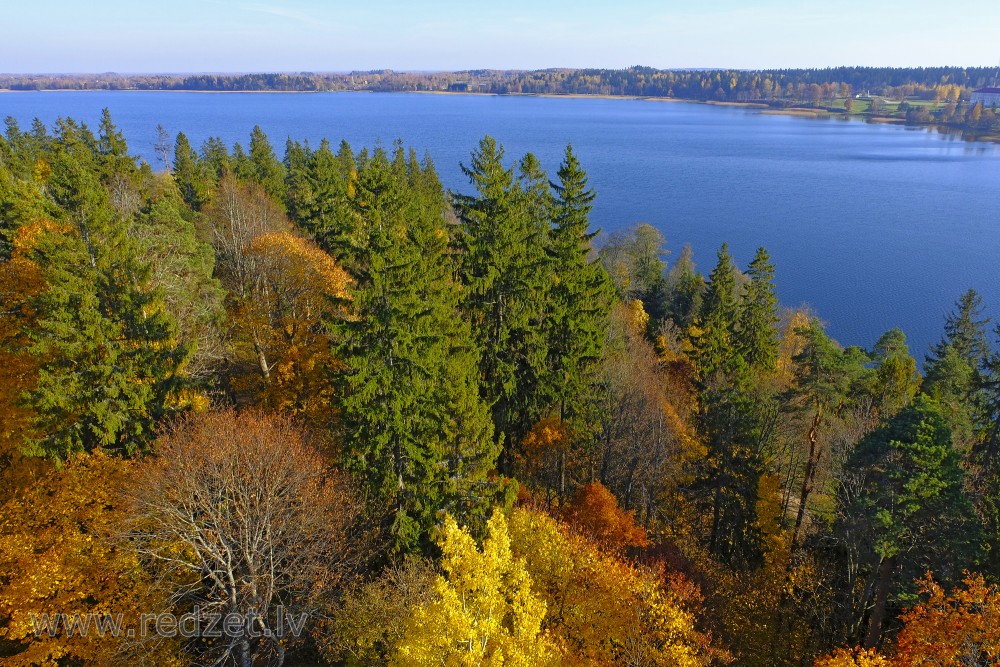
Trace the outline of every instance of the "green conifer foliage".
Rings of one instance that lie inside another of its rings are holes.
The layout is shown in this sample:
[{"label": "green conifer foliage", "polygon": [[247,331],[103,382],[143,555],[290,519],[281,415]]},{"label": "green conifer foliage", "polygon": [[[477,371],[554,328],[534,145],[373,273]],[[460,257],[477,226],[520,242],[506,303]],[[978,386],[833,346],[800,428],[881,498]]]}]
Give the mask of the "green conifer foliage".
[{"label": "green conifer foliage", "polygon": [[[492,408],[494,422],[505,443],[505,462],[527,433],[544,407],[544,378],[547,353],[541,322],[548,297],[544,246],[538,242],[538,223],[531,215],[538,205],[537,189],[527,194],[515,179],[514,169],[503,166],[504,151],[493,138],[486,136],[472,155],[470,166],[463,168],[476,194],[455,196],[455,203],[462,227],[459,246],[463,254],[461,274],[467,288],[464,307],[481,354],[480,377],[483,398]],[[529,181],[537,183],[537,178],[530,176]]]},{"label": "green conifer foliage", "polygon": [[855,608],[859,619],[867,617],[867,628],[863,636],[854,637],[870,646],[875,645],[883,632],[885,620],[893,618],[912,598],[916,579],[931,569],[939,581],[959,581],[964,569],[974,566],[978,548],[977,527],[971,504],[965,493],[960,457],[952,446],[950,430],[935,401],[922,395],[887,424],[861,440],[845,465],[846,474],[838,495],[840,515],[835,532],[847,549],[856,575],[864,581],[862,596]]},{"label": "green conifer foliage", "polygon": [[445,511],[472,525],[484,525],[499,487],[490,477],[499,450],[487,408],[478,395],[478,352],[458,307],[462,288],[456,280],[443,221],[444,199],[430,207],[410,187],[406,165],[401,173],[380,149],[359,170],[351,203],[355,229],[350,270],[354,279],[352,318],[343,325],[341,355],[348,369],[344,376],[345,465],[358,474],[373,497],[386,504],[397,550],[406,551],[430,547],[430,531]]},{"label": "green conifer foliage", "polygon": [[777,360],[778,344],[776,325],[779,320],[777,313],[777,298],[774,282],[774,266],[765,248],[761,247],[757,251],[756,256],[749,266],[748,274],[750,278],[744,297],[739,305],[737,344],[741,354],[752,369],[764,372],[773,371]]},{"label": "green conifer foliage", "polygon": [[613,287],[601,263],[592,258],[591,242],[597,232],[590,231],[589,216],[596,194],[587,186],[587,177],[571,147],[567,146],[564,160],[558,173],[558,183],[551,184],[556,196],[552,206],[554,224],[550,232],[549,251],[552,280],[546,323],[552,398],[562,418],[574,418],[589,401],[587,389],[591,382],[594,365],[601,359],[604,343],[608,334],[609,318],[614,296]]},{"label": "green conifer foliage", "polygon": [[37,387],[25,398],[37,415],[36,428],[42,439],[27,443],[30,453],[59,458],[98,447],[132,452],[142,444],[156,422],[169,408],[180,379],[179,372],[191,350],[178,341],[176,323],[164,308],[162,292],[152,283],[150,264],[143,259],[141,246],[128,233],[128,222],[111,205],[108,191],[100,181],[109,156],[120,156],[119,165],[126,162],[112,126],[102,126],[102,140],[96,143],[88,131],[69,121],[62,121],[51,157],[52,172],[48,192],[62,212],[61,221],[42,226],[30,258],[41,268],[47,287],[32,304],[40,314],[36,328],[29,333],[33,351],[42,361]]}]

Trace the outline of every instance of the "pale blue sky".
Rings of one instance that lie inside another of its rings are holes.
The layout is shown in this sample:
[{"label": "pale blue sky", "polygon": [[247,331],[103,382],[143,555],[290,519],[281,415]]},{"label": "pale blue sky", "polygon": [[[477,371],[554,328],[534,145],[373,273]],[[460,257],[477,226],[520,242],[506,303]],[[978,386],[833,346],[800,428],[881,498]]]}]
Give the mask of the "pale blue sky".
[{"label": "pale blue sky", "polygon": [[473,68],[618,67],[640,64],[658,67],[804,67],[838,65],[996,65],[1000,57],[1000,0],[659,0],[502,0],[485,4],[474,0],[391,1],[339,0],[0,0],[3,38],[0,42],[0,72],[108,72],[344,71],[353,69],[446,70]]}]

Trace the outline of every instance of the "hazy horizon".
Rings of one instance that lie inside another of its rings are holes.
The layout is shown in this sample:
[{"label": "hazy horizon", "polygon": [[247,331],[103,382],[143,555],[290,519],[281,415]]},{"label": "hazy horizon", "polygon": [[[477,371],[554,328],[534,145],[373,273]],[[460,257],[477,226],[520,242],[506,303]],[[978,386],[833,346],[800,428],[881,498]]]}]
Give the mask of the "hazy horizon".
[{"label": "hazy horizon", "polygon": [[101,0],[85,5],[67,0],[41,0],[5,9],[6,38],[0,46],[0,71],[12,74],[148,74],[282,72],[346,72],[384,69],[431,72],[477,69],[518,70],[602,68],[619,69],[640,64],[662,69],[780,69],[844,66],[903,67],[938,66],[942,61],[972,66],[996,66],[1000,52],[994,29],[1000,22],[1000,3],[983,0],[957,0],[944,9],[929,0],[887,0],[878,4],[846,0],[835,6],[798,0],[717,0],[710,4],[693,0],[631,0],[612,7],[590,0],[537,3],[513,0],[501,6],[477,6],[455,0],[441,0],[416,6],[396,0],[340,8],[315,0],[177,0],[169,5],[143,6],[124,0]]},{"label": "hazy horizon", "polygon": [[886,67],[915,68],[996,68],[1000,73],[1000,64],[958,64],[888,65],[848,63],[813,67],[797,66],[766,68],[734,67],[723,66],[713,67],[686,66],[668,67],[656,67],[642,63],[636,63],[628,67],[578,66],[545,66],[525,68],[472,67],[456,69],[425,69],[381,67],[347,70],[296,69],[214,70],[108,71],[40,71],[24,72],[0,71],[0,75],[13,76],[100,76],[104,75],[127,76],[200,76],[204,75],[233,76],[259,74],[283,74],[346,75],[385,71],[409,74],[445,74],[475,71],[518,72],[538,72],[560,70],[605,69],[626,69],[633,66],[650,67],[665,71],[761,71],[851,68],[877,68]]}]

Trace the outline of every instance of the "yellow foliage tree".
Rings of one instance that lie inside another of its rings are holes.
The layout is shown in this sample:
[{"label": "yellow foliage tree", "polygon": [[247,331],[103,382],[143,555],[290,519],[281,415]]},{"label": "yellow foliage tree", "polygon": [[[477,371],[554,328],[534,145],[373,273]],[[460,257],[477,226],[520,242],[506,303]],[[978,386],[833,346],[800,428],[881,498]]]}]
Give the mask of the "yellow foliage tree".
[{"label": "yellow foliage tree", "polygon": [[845,649],[839,649],[830,655],[819,659],[814,663],[814,667],[889,667],[892,663],[873,649],[856,648],[851,650]]},{"label": "yellow foliage tree", "polygon": [[331,377],[337,362],[331,352],[331,341],[324,324],[325,320],[343,316],[339,306],[347,297],[348,276],[330,256],[312,242],[287,232],[265,232],[253,238],[242,252],[255,269],[250,282],[241,293],[236,292],[230,306],[232,320],[236,328],[234,339],[239,356],[246,361],[247,373],[236,379],[234,384],[238,392],[249,396],[249,401],[302,416],[315,425],[330,417],[333,388]]},{"label": "yellow foliage tree", "polygon": [[568,664],[587,666],[622,664],[637,666],[692,667],[727,661],[728,654],[712,646],[710,636],[697,630],[694,614],[678,591],[684,589],[687,599],[698,599],[679,579],[673,586],[657,571],[632,565],[602,551],[584,537],[572,533],[547,514],[518,508],[511,513],[510,527],[515,557],[523,558],[529,575],[550,611],[545,625],[560,642]]},{"label": "yellow foliage tree", "polygon": [[555,663],[557,653],[542,627],[547,605],[531,590],[532,584],[523,562],[512,555],[507,523],[502,513],[496,511],[488,524],[486,537],[481,552],[467,530],[459,527],[453,517],[446,517],[439,541],[445,575],[438,577],[435,587],[435,601],[413,608],[393,663],[399,667],[445,666],[450,667],[532,667]]},{"label": "yellow foliage tree", "polygon": [[565,492],[567,471],[574,467],[571,457],[572,434],[568,423],[554,417],[546,417],[537,422],[525,438],[520,449],[516,454],[519,471],[519,478],[533,482],[544,489],[546,506],[551,508],[555,501],[562,501],[561,495]]},{"label": "yellow foliage tree", "polygon": [[776,364],[777,376],[781,387],[789,387],[793,380],[795,365],[793,358],[804,350],[806,341],[804,335],[798,331],[810,327],[810,314],[802,310],[797,310],[784,319],[780,326],[780,337],[778,357]]}]

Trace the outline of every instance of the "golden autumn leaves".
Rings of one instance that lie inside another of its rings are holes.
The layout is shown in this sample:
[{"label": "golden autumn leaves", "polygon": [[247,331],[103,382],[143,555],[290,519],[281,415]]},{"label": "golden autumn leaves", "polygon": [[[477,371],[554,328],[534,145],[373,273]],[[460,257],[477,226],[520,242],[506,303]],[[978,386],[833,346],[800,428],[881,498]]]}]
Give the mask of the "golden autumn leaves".
[{"label": "golden autumn leaves", "polygon": [[432,600],[413,605],[392,663],[400,667],[443,665],[450,667],[494,666],[593,665],[616,664],[687,667],[712,664],[713,659],[724,659],[726,655],[711,646],[710,637],[695,630],[692,590],[679,580],[666,581],[654,570],[637,566],[602,551],[595,544],[541,512],[518,507],[507,517],[498,511],[491,518],[481,550],[466,530],[448,516],[439,535],[442,574],[436,578]]}]

